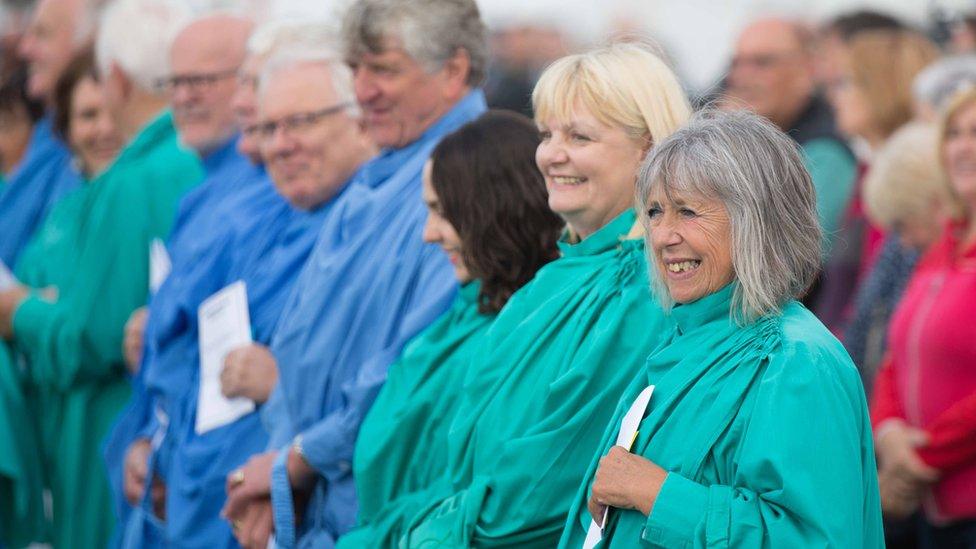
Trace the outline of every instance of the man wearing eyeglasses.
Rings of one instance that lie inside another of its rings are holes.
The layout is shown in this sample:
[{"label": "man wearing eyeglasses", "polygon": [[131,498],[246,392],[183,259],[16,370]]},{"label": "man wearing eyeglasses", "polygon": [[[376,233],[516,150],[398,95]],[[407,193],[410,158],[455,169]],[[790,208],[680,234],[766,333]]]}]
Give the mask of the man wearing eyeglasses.
[{"label": "man wearing eyeglasses", "polygon": [[755,21],[746,27],[739,36],[727,80],[726,96],[723,100],[727,108],[748,108],[767,118],[800,144],[817,192],[818,210],[825,238],[825,248],[829,249],[833,235],[837,234],[843,212],[852,196],[856,169],[855,159],[844,140],[835,130],[832,110],[816,89],[812,31],[795,22],[773,18]]},{"label": "man wearing eyeglasses", "polygon": [[[420,193],[422,167],[441,138],[480,115],[486,108],[481,86],[487,59],[486,31],[474,0],[359,0],[352,5],[343,22],[343,50],[353,74],[353,86],[366,131],[381,148],[380,155],[365,165],[356,186],[368,190],[366,201],[341,200],[345,211],[339,224],[327,222],[284,311],[269,356],[276,362],[280,380],[263,412],[271,432],[270,451],[252,457],[245,466],[228,476],[229,497],[225,512],[254,547],[273,529],[279,547],[333,547],[337,538],[354,526],[357,506],[350,464],[359,426],[384,381],[386,369],[407,341],[445,311],[457,290],[453,270],[442,251],[421,241],[426,214]],[[295,147],[305,128],[323,130],[335,120],[324,105],[307,106],[308,117],[274,116],[276,124],[263,127],[287,174],[299,172],[302,164],[287,147]],[[270,503],[274,514],[273,526],[262,507]]]},{"label": "man wearing eyeglasses", "polygon": [[261,448],[267,440],[255,419],[238,421],[236,429],[244,427],[250,438],[242,439],[222,430],[218,436],[198,437],[193,434],[192,415],[187,416],[186,408],[195,406],[197,354],[196,308],[206,297],[238,279],[246,280],[254,261],[261,263],[261,278],[248,282],[248,294],[255,339],[269,336],[262,324],[277,318],[266,305],[290,286],[287,277],[297,272],[318,232],[322,213],[297,209],[277,192],[261,166],[238,151],[239,135],[231,101],[238,90],[237,70],[245,57],[245,45],[254,24],[248,19],[217,14],[192,21],[176,36],[171,49],[170,74],[156,81],[156,87],[168,96],[181,142],[200,156],[207,175],[203,182],[183,199],[166,246],[173,269],[152,300],[150,307],[133,315],[126,328],[126,357],[137,374],[131,406],[113,432],[107,451],[110,472],[120,477],[116,499],[126,530],[141,532],[141,538],[129,540],[139,546],[163,539],[181,546],[225,546],[232,537],[229,528],[217,515],[223,503],[223,475],[235,465],[233,454],[221,453],[231,441],[234,451],[246,454],[249,447]]}]

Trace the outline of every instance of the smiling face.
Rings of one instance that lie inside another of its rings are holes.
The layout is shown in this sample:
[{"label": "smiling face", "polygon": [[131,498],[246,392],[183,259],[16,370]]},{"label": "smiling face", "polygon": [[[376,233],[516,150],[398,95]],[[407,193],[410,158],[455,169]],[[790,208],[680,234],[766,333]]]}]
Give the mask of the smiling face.
[{"label": "smiling face", "polygon": [[453,225],[444,217],[441,205],[431,180],[432,168],[432,162],[428,161],[425,165],[423,171],[423,198],[428,210],[428,215],[423,233],[423,242],[439,244],[448,257],[455,270],[455,275],[459,282],[463,284],[472,280],[472,276],[464,263],[462,255],[462,241]]},{"label": "smiling face", "polygon": [[958,110],[947,122],[942,153],[943,161],[949,181],[955,193],[971,212],[976,211],[976,101]]},{"label": "smiling face", "polygon": [[305,209],[312,209],[320,205],[337,192],[363,161],[369,157],[371,149],[357,121],[349,115],[348,110],[339,109],[326,116],[310,118],[289,128],[283,121],[310,113],[315,113],[342,103],[333,86],[329,69],[322,65],[309,63],[277,71],[258,96],[258,116],[260,123],[275,122],[278,126],[271,135],[261,135],[261,154],[278,191],[296,206]]},{"label": "smiling face", "polygon": [[209,80],[197,83],[184,82],[171,86],[169,90],[174,122],[183,143],[201,154],[206,154],[219,147],[237,131],[232,99],[237,89],[236,72],[244,57],[245,45],[250,27],[248,23],[228,18],[215,18],[192,23],[177,36],[171,50],[171,71],[174,78],[191,78],[197,76],[208,76]]},{"label": "smiling face", "polygon": [[461,98],[466,88],[467,64],[459,70],[456,62],[448,62],[445,67],[431,74],[419,62],[391,43],[391,47],[380,53],[364,53],[348,63],[353,71],[356,97],[363,113],[363,121],[370,135],[378,146],[398,148],[408,145],[417,139]]},{"label": "smiling face", "polygon": [[542,141],[537,149],[536,162],[545,179],[548,192],[550,208],[565,219],[572,229],[583,239],[594,233],[632,205],[637,170],[646,150],[642,143],[631,137],[621,128],[608,126],[600,122],[584,107],[578,105],[569,121],[551,119],[537,121]]},{"label": "smiling face", "polygon": [[721,201],[698,195],[672,192],[670,197],[662,190],[657,190],[648,199],[648,240],[653,249],[658,270],[673,300],[677,303],[690,303],[716,292],[734,279],[734,269],[731,253],[731,226],[727,210]]},{"label": "smiling face", "polygon": [[94,176],[105,170],[117,156],[122,145],[121,137],[106,107],[102,87],[93,79],[88,77],[80,80],[75,87],[72,94],[68,140],[72,150],[76,152],[87,175]]}]

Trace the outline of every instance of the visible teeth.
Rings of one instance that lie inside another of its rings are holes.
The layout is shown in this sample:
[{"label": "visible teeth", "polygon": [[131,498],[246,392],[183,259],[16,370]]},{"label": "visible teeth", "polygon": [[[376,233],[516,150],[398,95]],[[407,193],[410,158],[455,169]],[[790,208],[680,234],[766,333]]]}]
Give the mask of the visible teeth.
[{"label": "visible teeth", "polygon": [[574,185],[581,184],[585,178],[578,177],[554,176],[553,179],[557,184],[564,185]]},{"label": "visible teeth", "polygon": [[698,267],[701,261],[687,261],[675,263],[670,263],[665,266],[670,271],[676,273],[688,271]]}]

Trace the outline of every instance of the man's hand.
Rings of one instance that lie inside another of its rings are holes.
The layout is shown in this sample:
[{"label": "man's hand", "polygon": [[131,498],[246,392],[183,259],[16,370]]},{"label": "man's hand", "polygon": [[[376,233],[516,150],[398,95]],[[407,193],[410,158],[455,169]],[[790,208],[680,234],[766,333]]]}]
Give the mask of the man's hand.
[{"label": "man's hand", "polygon": [[272,451],[252,456],[244,466],[231,472],[227,477],[226,486],[228,496],[226,504],[221,512],[222,516],[231,521],[244,519],[248,506],[256,500],[270,497],[270,477],[273,464],[277,455],[277,451]]},{"label": "man's hand", "polygon": [[243,518],[231,522],[234,536],[245,549],[266,549],[270,536],[274,530],[273,515],[270,498],[261,498],[251,501],[243,512]]},{"label": "man's hand", "polygon": [[148,308],[144,306],[135,310],[130,316],[124,327],[123,354],[127,370],[134,375],[138,372],[142,357],[144,342],[144,336],[148,313]]},{"label": "man's hand", "polygon": [[221,375],[221,390],[226,398],[245,397],[260,403],[266,402],[278,379],[278,373],[275,359],[267,347],[256,344],[251,344],[231,351],[225,358],[224,365]]}]

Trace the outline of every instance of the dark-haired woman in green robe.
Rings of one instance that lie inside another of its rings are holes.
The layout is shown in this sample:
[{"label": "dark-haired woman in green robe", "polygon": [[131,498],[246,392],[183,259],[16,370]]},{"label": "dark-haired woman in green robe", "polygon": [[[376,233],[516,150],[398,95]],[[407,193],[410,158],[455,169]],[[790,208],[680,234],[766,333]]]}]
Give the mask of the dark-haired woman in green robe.
[{"label": "dark-haired woman in green robe", "polygon": [[546,180],[550,205],[570,226],[559,245],[563,256],[540,270],[534,280],[517,292],[493,324],[468,369],[458,410],[447,437],[448,467],[413,514],[399,543],[408,547],[551,547],[556,544],[579,482],[619,398],[663,334],[663,312],[649,294],[642,241],[632,206],[636,171],[650,144],[665,138],[685,120],[689,110],[677,81],[660,59],[639,44],[618,44],[558,60],[542,76],[533,96],[542,141],[535,158]]},{"label": "dark-haired woman in green robe", "polygon": [[495,317],[516,290],[532,278],[541,266],[557,256],[556,241],[563,222],[548,208],[544,182],[534,163],[534,152],[539,143],[538,131],[529,119],[513,113],[491,111],[444,138],[433,153],[424,175],[424,199],[430,209],[424,239],[441,245],[450,258],[462,287],[452,307],[406,346],[400,358],[390,367],[386,383],[362,425],[355,450],[353,470],[359,503],[359,527],[340,539],[339,547],[381,547],[394,545],[415,502],[442,474],[447,462],[446,433],[456,412],[465,373]]},{"label": "dark-haired woman in green robe", "polygon": [[[883,548],[877,476],[865,397],[858,373],[843,347],[815,317],[796,301],[814,278],[819,267],[821,244],[813,186],[794,144],[766,120],[749,113],[703,113],[654,149],[640,175],[638,197],[643,203],[657,291],[663,304],[673,303],[666,340],[650,356],[622,397],[568,516],[559,547],[838,547]],[[639,394],[651,385],[655,386],[646,406],[637,406],[633,422],[625,420]]]}]

